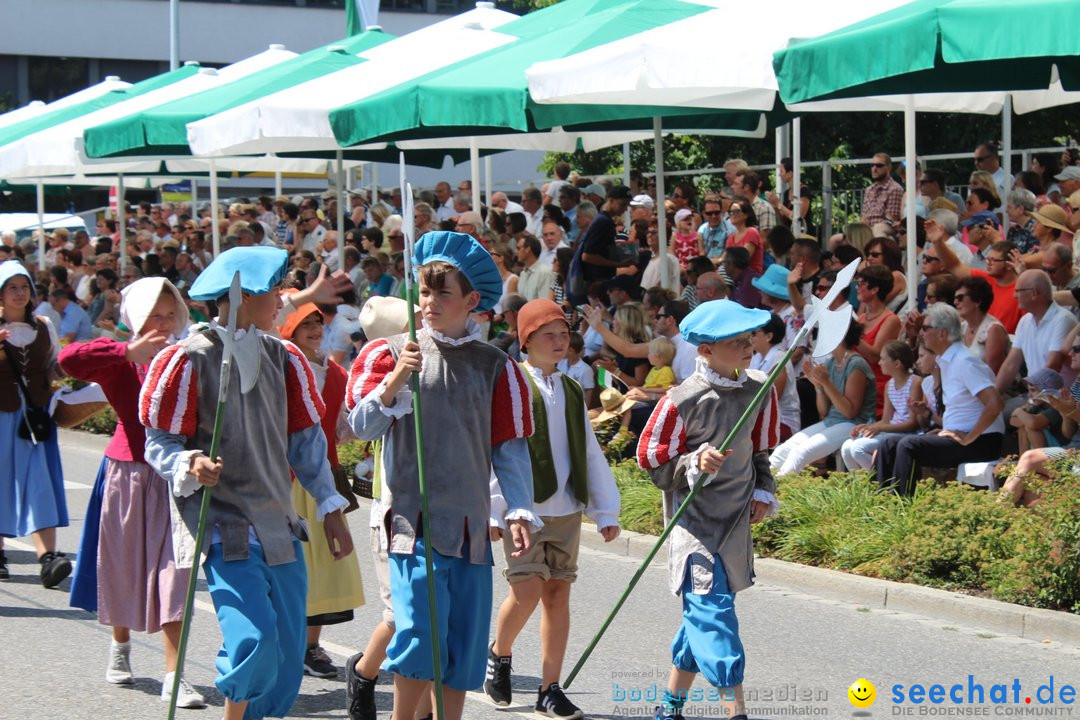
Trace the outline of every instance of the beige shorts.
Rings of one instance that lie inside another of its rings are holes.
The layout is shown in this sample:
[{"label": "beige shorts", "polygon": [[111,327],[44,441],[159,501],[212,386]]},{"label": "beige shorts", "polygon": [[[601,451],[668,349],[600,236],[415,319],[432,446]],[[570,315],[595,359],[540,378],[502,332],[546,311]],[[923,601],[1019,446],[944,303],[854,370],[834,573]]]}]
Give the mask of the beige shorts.
[{"label": "beige shorts", "polygon": [[382,528],[372,527],[370,531],[370,543],[380,594],[384,607],[382,614],[383,621],[389,626],[394,627],[394,615],[390,591],[390,582],[388,558],[387,551],[382,547],[384,543],[380,542],[380,537],[385,532]]},{"label": "beige shorts", "polygon": [[582,522],[581,512],[565,516],[553,517],[542,517],[543,527],[532,535],[532,545],[526,553],[516,558],[510,556],[514,549],[510,533],[504,530],[503,537],[504,554],[508,562],[503,574],[510,583],[521,582],[537,575],[544,580],[560,580],[572,583],[576,579]]}]

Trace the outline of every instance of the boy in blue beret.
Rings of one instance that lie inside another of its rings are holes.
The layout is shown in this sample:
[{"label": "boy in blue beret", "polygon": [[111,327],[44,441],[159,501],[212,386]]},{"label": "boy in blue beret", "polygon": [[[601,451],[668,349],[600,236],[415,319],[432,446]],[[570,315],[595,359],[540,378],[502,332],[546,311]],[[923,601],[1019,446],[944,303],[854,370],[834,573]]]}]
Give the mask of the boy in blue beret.
[{"label": "boy in blue beret", "polygon": [[[346,400],[351,428],[363,440],[383,439],[383,479],[391,494],[385,522],[388,534],[391,597],[396,628],[383,667],[394,674],[394,717],[411,718],[434,676],[431,653],[433,631],[440,639],[446,718],[460,719],[466,691],[480,687],[484,680],[492,597],[491,553],[488,526],[490,510],[489,477],[494,468],[507,504],[504,516],[517,555],[529,549],[531,523],[539,524],[533,512],[531,464],[527,439],[533,432],[530,387],[520,367],[502,351],[487,344],[469,313],[490,311],[502,294],[501,276],[489,253],[468,234],[442,231],[425,233],[417,242],[413,258],[424,324],[413,343],[404,333],[368,343],[352,366]],[[359,654],[348,661],[350,718],[366,718],[364,698],[371,692],[375,678],[358,675]],[[424,446],[417,448],[409,378],[417,372],[422,395],[423,426],[429,431]],[[425,453],[431,537],[423,537],[417,465],[417,451]],[[430,628],[425,553],[432,552],[440,627]]]},{"label": "boy in blue beret", "polygon": [[725,454],[717,450],[767,378],[763,372],[748,369],[753,355],[749,334],[769,321],[770,313],[721,299],[701,304],[680,322],[681,334],[699,349],[695,373],[667,393],[655,407],[636,448],[639,463],[663,492],[666,521],[705,474],[709,477],[669,536],[669,589],[682,597],[683,621],[672,643],[672,669],[658,717],[667,720],[682,719],[682,708],[696,673],[702,673],[710,685],[720,689],[727,717],[746,719],[742,693],[744,654],[734,608],[735,593],[752,585],[753,557],[750,526],[776,511],[775,482],[769,470],[768,451],[779,442],[779,405],[773,388],[751,421],[746,423]]},{"label": "boy in blue beret", "polygon": [[[340,510],[349,503],[336,492],[320,421],[325,407],[305,355],[293,345],[268,334],[282,305],[278,290],[287,268],[287,252],[271,247],[240,247],[223,252],[191,286],[192,299],[217,301],[220,311],[218,322],[161,351],[151,363],[139,399],[140,422],[147,428],[146,461],[172,485],[175,557],[178,566],[192,566],[203,486],[214,486],[206,529],[203,565],[223,636],[216,685],[225,697],[225,720],[286,716],[297,696],[303,675],[307,579],[300,542],[308,539],[306,525],[293,508],[290,468],[317,503],[317,517],[324,523],[325,539],[336,559],[352,552],[352,540]],[[219,458],[207,457],[217,405],[223,349],[230,336],[236,347],[228,388]],[[243,296],[235,327],[222,326],[230,316],[229,288],[239,270]]]}]

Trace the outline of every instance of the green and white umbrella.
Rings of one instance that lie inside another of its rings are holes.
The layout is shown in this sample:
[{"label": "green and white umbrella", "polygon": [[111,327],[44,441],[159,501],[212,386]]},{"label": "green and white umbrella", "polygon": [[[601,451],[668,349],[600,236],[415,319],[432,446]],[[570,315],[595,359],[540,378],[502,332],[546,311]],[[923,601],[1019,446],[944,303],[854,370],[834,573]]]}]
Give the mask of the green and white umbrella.
[{"label": "green and white umbrella", "polygon": [[[783,101],[790,104],[817,100],[915,94],[976,95],[980,93],[1012,93],[1015,110],[1025,112],[1048,106],[1058,91],[1080,91],[1080,38],[1071,29],[1080,26],[1080,4],[1072,0],[918,0],[821,36],[795,41],[775,54],[774,65]],[[1056,95],[1068,103],[1076,100]]]},{"label": "green and white umbrella", "polygon": [[396,37],[377,29],[373,29],[310,51],[245,76],[203,91],[131,113],[88,128],[84,132],[84,151],[91,158],[126,157],[143,155],[162,156],[189,156],[193,154],[188,144],[187,125],[246,103],[255,102],[268,95],[364,62],[364,51],[382,44]]},{"label": "green and white umbrella", "polygon": [[157,171],[157,161],[127,161],[94,163],[80,152],[84,129],[111,120],[245,76],[288,59],[296,55],[276,45],[261,53],[221,69],[197,68],[185,75],[179,75],[180,70],[159,76],[161,83],[158,87],[123,99],[89,113],[84,112],[75,117],[0,145],[0,177],[7,179],[26,177],[99,173],[151,173]]}]

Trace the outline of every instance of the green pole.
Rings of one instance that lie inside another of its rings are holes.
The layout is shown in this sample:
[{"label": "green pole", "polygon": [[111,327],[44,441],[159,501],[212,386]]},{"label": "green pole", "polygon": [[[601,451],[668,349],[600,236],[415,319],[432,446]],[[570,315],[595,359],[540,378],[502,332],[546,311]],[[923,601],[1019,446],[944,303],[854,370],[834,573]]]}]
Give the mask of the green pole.
[{"label": "green pole", "polygon": [[[569,688],[583,666],[618,613],[683,514],[709,479],[709,475],[702,475],[672,516],[670,520],[598,631],[591,641],[563,684],[563,688]],[[743,427],[757,410],[771,389],[777,377],[785,368],[804,334],[800,333],[758,391],[717,450],[722,453],[728,450]],[[803,327],[808,332],[809,324]]]},{"label": "green pole", "polygon": [[[185,600],[181,633],[178,645],[177,660],[172,686],[168,720],[174,720],[176,711],[179,691],[185,659],[187,643],[193,617],[193,605],[196,588],[207,519],[213,488],[209,486],[203,486],[199,517],[195,540],[194,557],[189,579]],[[219,399],[216,410],[209,456],[212,459],[217,457],[223,424],[224,400]],[[223,371],[227,370],[223,362]],[[227,384],[223,377],[222,384]]]},{"label": "green pole", "polygon": [[[435,697],[435,718],[443,718],[443,683],[441,661],[441,644],[438,632],[438,615],[435,594],[436,590],[432,555],[430,515],[425,459],[423,449],[423,427],[421,411],[420,382],[417,373],[410,378],[416,447],[418,483],[421,500],[421,517],[423,534],[427,592]],[[415,230],[410,226],[412,215],[412,187],[404,182],[404,156],[402,152],[400,162],[403,190],[402,194],[406,220],[405,277],[409,335],[410,342],[416,343],[416,323],[413,308],[418,295],[413,283],[412,260]]]}]

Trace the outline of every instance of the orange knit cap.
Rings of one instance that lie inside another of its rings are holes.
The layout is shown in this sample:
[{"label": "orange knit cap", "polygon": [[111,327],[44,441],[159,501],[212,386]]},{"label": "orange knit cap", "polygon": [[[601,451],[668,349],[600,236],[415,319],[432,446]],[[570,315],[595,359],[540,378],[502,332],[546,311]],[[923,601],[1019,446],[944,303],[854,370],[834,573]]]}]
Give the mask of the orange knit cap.
[{"label": "orange knit cap", "polygon": [[536,299],[525,304],[518,312],[517,321],[518,334],[522,348],[527,345],[529,336],[543,326],[556,320],[567,321],[564,312],[558,305],[549,299]]}]

